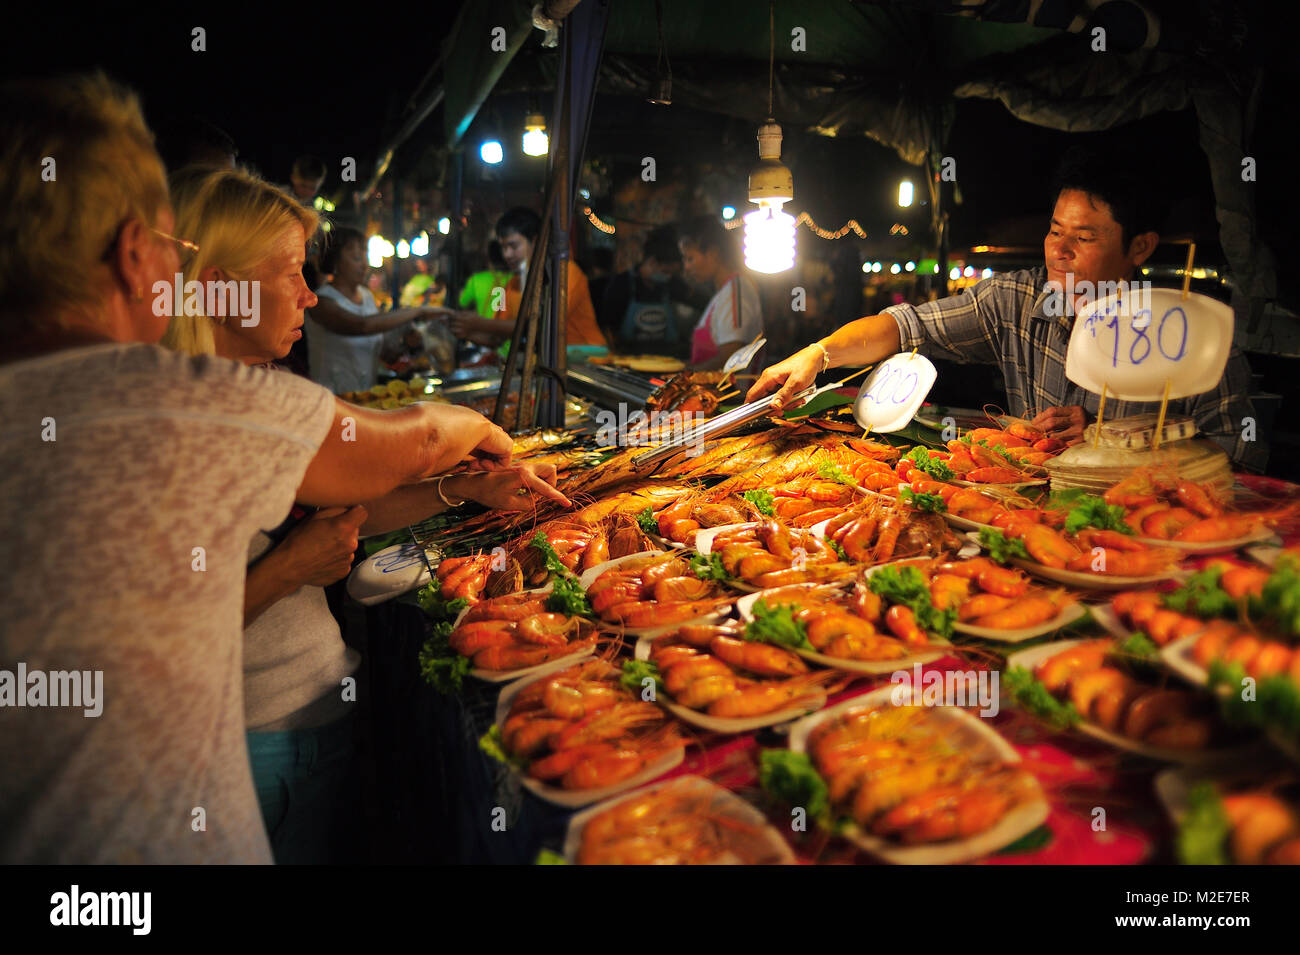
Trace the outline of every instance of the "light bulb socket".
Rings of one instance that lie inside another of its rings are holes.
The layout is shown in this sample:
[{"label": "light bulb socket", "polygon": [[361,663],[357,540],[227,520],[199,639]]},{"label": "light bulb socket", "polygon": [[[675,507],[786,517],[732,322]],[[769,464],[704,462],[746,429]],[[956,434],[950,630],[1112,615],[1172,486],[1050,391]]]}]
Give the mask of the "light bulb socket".
[{"label": "light bulb socket", "polygon": [[542,131],[546,131],[546,121],[544,115],[539,112],[529,112],[524,119],[524,126],[525,130],[530,130],[535,129]]}]

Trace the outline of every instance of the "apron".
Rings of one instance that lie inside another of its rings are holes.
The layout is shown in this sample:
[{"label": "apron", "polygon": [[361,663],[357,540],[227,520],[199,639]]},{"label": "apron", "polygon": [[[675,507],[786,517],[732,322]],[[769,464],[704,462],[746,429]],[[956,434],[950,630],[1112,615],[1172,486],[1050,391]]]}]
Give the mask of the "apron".
[{"label": "apron", "polygon": [[[690,364],[696,366],[709,362],[719,354],[719,349],[712,336],[711,329],[712,305],[711,301],[693,332]],[[740,311],[743,299],[743,291],[738,284],[735,292],[736,300],[736,323],[740,323]],[[733,282],[739,283],[738,274],[728,280],[715,296],[720,295]]]},{"label": "apron", "polygon": [[631,294],[619,331],[619,337],[624,341],[641,345],[664,344],[675,345],[679,339],[670,296],[666,289],[663,299],[659,301],[645,301],[636,298],[636,282],[634,277],[631,281]]}]

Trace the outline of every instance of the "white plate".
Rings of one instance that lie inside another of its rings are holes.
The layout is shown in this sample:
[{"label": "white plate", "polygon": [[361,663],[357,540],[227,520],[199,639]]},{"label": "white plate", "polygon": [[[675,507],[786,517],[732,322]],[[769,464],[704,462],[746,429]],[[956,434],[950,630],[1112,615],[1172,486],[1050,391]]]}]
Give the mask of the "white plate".
[{"label": "white plate", "polygon": [[1163,540],[1155,538],[1134,537],[1134,540],[1153,546],[1166,546],[1178,549],[1189,555],[1196,555],[1222,553],[1233,551],[1250,544],[1255,544],[1275,537],[1274,533],[1266,527],[1261,527],[1251,534],[1228,541],[1195,543],[1181,542],[1174,540]]},{"label": "white plate", "polygon": [[1028,487],[1042,486],[1048,484],[1048,478],[1041,478],[1022,481],[1005,483],[973,482],[961,479],[953,479],[945,483],[947,483],[961,487],[977,488],[995,488],[1015,490]]},{"label": "white plate", "polygon": [[588,589],[597,578],[606,571],[621,566],[626,563],[642,558],[660,556],[669,552],[658,550],[640,552],[604,562],[583,572],[579,578],[579,584],[584,590]]},{"label": "white plate", "polygon": [[954,621],[953,628],[955,632],[983,639],[1007,643],[1020,643],[1047,634],[1064,627],[1080,619],[1088,613],[1088,608],[1077,602],[1071,602],[1066,604],[1055,618],[1031,627],[1014,630],[996,630]]},{"label": "white plate", "polygon": [[[1039,787],[1039,797],[1023,804],[1005,815],[992,829],[968,839],[943,844],[907,846],[864,832],[854,823],[848,823],[843,832],[846,838],[865,850],[890,863],[931,865],[959,863],[982,857],[1009,845],[1044,823],[1051,809]],[[958,707],[931,707],[936,718],[951,722],[953,737],[963,750],[979,748],[981,753],[1011,764],[1020,763],[1020,757],[1013,747],[984,721]],[[789,745],[792,751],[804,754],[811,732],[823,722],[864,706],[890,705],[895,686],[885,686],[864,695],[847,700],[800,721],[791,728]]]},{"label": "white plate", "polygon": [[[1240,752],[1240,746],[1222,749],[1184,750],[1153,746],[1110,732],[1082,718],[1073,728],[1084,734],[1106,743],[1116,748],[1154,759],[1181,764],[1200,763],[1224,758],[1234,751]],[[1090,642],[1092,639],[1075,639],[1048,643],[1021,651],[1010,656],[1007,661],[1007,668],[1022,667],[1032,674],[1037,664],[1071,647]],[[1007,705],[1015,705],[1012,700],[1006,699]]]},{"label": "white plate", "polygon": [[[530,667],[501,671],[471,668],[468,673],[477,679],[490,683],[505,683],[530,675],[546,671],[552,668],[563,667],[594,653],[593,647],[585,647],[577,650],[572,654]],[[461,622],[473,606],[472,605],[463,609],[454,620],[452,627],[452,633],[460,626]],[[548,583],[545,587],[529,591],[519,592],[541,595],[549,594],[553,585]]]},{"label": "white plate", "polygon": [[[914,664],[922,664],[941,659],[953,652],[949,647],[928,651],[890,660],[868,661],[840,658],[801,648],[793,648],[793,652],[807,660],[822,666],[847,672],[876,675],[901,671],[910,671]],[[754,620],[752,606],[769,591],[761,591],[741,597],[735,605],[740,617],[746,624]]]},{"label": "white plate", "polygon": [[[619,633],[635,636],[657,636],[685,625],[714,622],[723,618],[730,613],[730,604],[720,606],[716,611],[694,619],[657,627],[625,628],[614,622],[601,619],[599,625]],[[625,563],[651,556],[658,556],[673,552],[657,551],[649,551],[614,559],[596,566],[583,573],[578,582],[585,590],[605,571],[616,568]]]},{"label": "white plate", "polygon": [[[759,716],[741,719],[713,717],[706,713],[688,708],[673,701],[666,692],[656,694],[656,702],[682,721],[712,732],[723,733],[742,733],[791,721],[825,706],[827,699],[825,692],[820,689],[814,689],[794,704],[781,710]],[[634,657],[640,661],[648,661],[653,641],[652,637],[642,637],[635,646]]]},{"label": "white plate", "polygon": [[983,529],[999,529],[991,525],[977,522],[949,513],[945,511],[941,516],[951,525],[959,529],[976,532]]},{"label": "white plate", "polygon": [[[646,784],[674,768],[684,760],[685,743],[648,765],[643,771],[615,785],[587,790],[571,790],[550,785],[514,770],[525,788],[543,800],[565,808],[578,808]],[[538,680],[548,678],[569,667],[571,663],[558,664],[540,667],[529,677],[515,681],[501,691],[495,714],[495,726],[503,726],[513,700],[522,689]]]},{"label": "white plate", "polygon": [[1282,546],[1260,545],[1245,548],[1245,554],[1260,564],[1270,569],[1274,567],[1278,558],[1283,551]]},{"label": "white plate", "polygon": [[366,607],[378,604],[423,586],[431,579],[427,559],[437,564],[437,555],[422,554],[420,547],[413,543],[394,544],[378,551],[356,567],[348,577],[347,590],[350,597]]},{"label": "white plate", "polygon": [[711,552],[712,542],[719,534],[733,530],[756,529],[763,525],[759,522],[747,522],[737,524],[721,525],[710,528],[702,528],[696,533],[695,546],[696,552],[703,556],[708,556]]},{"label": "white plate", "polygon": [[1191,652],[1200,636],[1199,632],[1178,639],[1160,649],[1159,654],[1162,660],[1169,669],[1188,682],[1201,687],[1209,687],[1209,672],[1193,659]]},{"label": "white plate", "polygon": [[[1140,588],[1146,585],[1165,581],[1186,579],[1188,572],[1175,569],[1160,574],[1137,577],[1110,575],[1051,568],[1036,562],[1012,557],[1010,563],[1037,576],[1077,589],[1092,590],[1123,590]],[[967,533],[968,538],[978,547],[978,533]]]},{"label": "white plate", "polygon": [[763,814],[736,795],[701,777],[689,775],[646,787],[584,810],[571,818],[566,835],[563,853],[570,864],[577,863],[584,828],[590,820],[622,802],[652,792],[662,790],[687,793],[713,791],[714,799],[710,807],[711,815],[730,817],[755,830],[755,838],[761,841],[763,848],[757,855],[755,864],[770,865],[789,865],[795,863],[795,853]]}]

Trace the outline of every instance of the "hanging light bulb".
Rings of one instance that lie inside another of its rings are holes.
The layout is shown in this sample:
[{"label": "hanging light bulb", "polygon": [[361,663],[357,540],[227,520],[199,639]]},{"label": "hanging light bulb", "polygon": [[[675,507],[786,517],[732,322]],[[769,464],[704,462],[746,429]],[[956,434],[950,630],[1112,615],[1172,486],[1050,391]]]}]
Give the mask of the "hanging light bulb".
[{"label": "hanging light bulb", "polygon": [[522,148],[524,153],[529,156],[539,157],[549,155],[549,141],[544,116],[538,112],[534,111],[525,116],[524,125],[525,131],[522,138]]},{"label": "hanging light bulb", "polygon": [[913,183],[909,180],[902,180],[899,185],[898,196],[898,206],[906,208],[911,206],[914,198],[913,189]]},{"label": "hanging light bulb", "polygon": [[411,250],[410,245],[405,239],[400,239],[396,245],[396,256],[400,259],[404,259],[409,258]]},{"label": "hanging light bulb", "polygon": [[411,253],[418,257],[423,257],[428,255],[429,251],[429,237],[427,231],[423,231],[411,240],[410,249]]},{"label": "hanging light bulb", "polygon": [[780,125],[769,121],[758,130],[760,163],[751,173],[749,179],[749,199],[758,205],[758,209],[744,216],[744,250],[746,267],[769,275],[793,268],[796,247],[795,218],[782,211],[782,205],[793,198],[792,173],[779,161],[782,136]]},{"label": "hanging light bulb", "polygon": [[501,163],[504,157],[504,152],[500,142],[493,140],[483,142],[480,148],[480,157],[485,164],[494,165]]},{"label": "hanging light bulb", "polygon": [[450,219],[444,216],[438,220],[437,227],[440,234],[445,235],[449,234],[450,230]]}]

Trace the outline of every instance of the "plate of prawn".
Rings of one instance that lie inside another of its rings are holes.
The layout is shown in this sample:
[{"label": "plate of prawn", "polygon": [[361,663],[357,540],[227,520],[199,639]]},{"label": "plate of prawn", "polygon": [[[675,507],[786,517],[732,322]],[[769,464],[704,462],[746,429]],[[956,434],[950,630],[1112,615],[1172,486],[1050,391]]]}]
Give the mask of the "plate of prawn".
[{"label": "plate of prawn", "polygon": [[504,683],[533,673],[562,661],[575,660],[590,654],[596,645],[596,627],[584,619],[550,612],[545,608],[549,589],[521,592],[481,601],[466,608],[457,616],[448,640],[453,650],[471,659],[473,665],[469,674],[485,682]]},{"label": "plate of prawn", "polygon": [[642,637],[635,648],[635,659],[652,663],[659,669],[662,686],[655,700],[682,721],[712,732],[741,733],[791,721],[827,704],[825,685],[843,677],[834,670],[812,671],[798,655],[784,648],[743,640],[743,627],[734,623],[709,625],[687,625],[656,638]]},{"label": "plate of prawn", "polygon": [[699,555],[707,557],[716,552],[728,577],[728,586],[742,592],[750,592],[798,583],[825,582],[848,579],[857,573],[857,566],[840,559],[827,543],[810,529],[791,529],[773,520],[709,528],[697,533],[695,547]]},{"label": "plate of prawn", "polygon": [[686,748],[677,729],[659,707],[643,702],[619,683],[620,669],[603,658],[592,658],[567,666],[553,666],[504,687],[498,700],[495,722],[524,787],[541,799],[566,808],[581,807],[648,783],[681,764]]},{"label": "plate of prawn", "polygon": [[806,754],[827,784],[832,809],[846,821],[841,833],[851,842],[880,859],[893,864],[951,864],[974,860],[1001,849],[1045,823],[1051,809],[1036,778],[1019,766],[1019,753],[986,722],[958,707],[894,705],[895,686],[887,686],[843,702],[799,721],[790,730],[789,749]]},{"label": "plate of prawn", "polygon": [[612,560],[585,571],[578,582],[587,592],[594,612],[606,626],[632,636],[659,635],[685,623],[717,620],[728,615],[733,598],[714,581],[702,580],[691,571],[688,557],[682,552],[647,551]]},{"label": "plate of prawn", "polygon": [[701,777],[689,775],[646,787],[577,813],[569,822],[563,854],[571,864],[726,864],[785,865],[795,864],[794,851],[760,811],[725,789]]},{"label": "plate of prawn", "polygon": [[1241,748],[1214,715],[1211,698],[1193,689],[1167,689],[1128,673],[1115,663],[1123,661],[1114,638],[1062,640],[1023,650],[1008,657],[1007,666],[1028,669],[1050,694],[1071,703],[1081,719],[1074,726],[1079,732],[1119,749],[1164,762],[1193,763],[1222,758]]},{"label": "plate of prawn", "polygon": [[1032,585],[1029,579],[1018,570],[1001,566],[985,556],[934,564],[925,569],[929,577],[931,601],[937,610],[954,609],[958,617],[952,626],[955,632],[982,639],[1006,643],[1019,643],[1053,632],[1082,618],[1088,611],[1062,589],[1050,591]]},{"label": "plate of prawn", "polygon": [[769,607],[788,605],[794,607],[794,618],[803,625],[813,649],[795,648],[790,650],[811,663],[847,672],[876,675],[911,669],[912,665],[932,662],[952,653],[947,643],[936,645],[937,638],[922,633],[918,641],[909,642],[899,635],[878,630],[882,615],[879,597],[857,585],[851,594],[839,588],[810,589],[805,585],[801,588],[791,587],[770,589],[741,597],[736,606],[742,622],[747,624],[754,619],[754,606],[760,599]]},{"label": "plate of prawn", "polygon": [[[1023,540],[1032,559],[1011,557],[1009,563],[1041,578],[1082,590],[1127,590],[1185,577],[1187,573],[1176,568],[1183,554],[1171,548],[1153,548],[1137,543],[1117,532],[1083,530],[1072,542],[1061,532],[1044,524],[1020,524],[998,528],[1006,537]],[[967,535],[975,544],[980,545],[979,535],[972,532]],[[1140,573],[1121,573],[1130,569]]]}]

